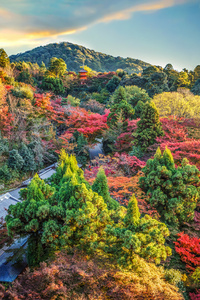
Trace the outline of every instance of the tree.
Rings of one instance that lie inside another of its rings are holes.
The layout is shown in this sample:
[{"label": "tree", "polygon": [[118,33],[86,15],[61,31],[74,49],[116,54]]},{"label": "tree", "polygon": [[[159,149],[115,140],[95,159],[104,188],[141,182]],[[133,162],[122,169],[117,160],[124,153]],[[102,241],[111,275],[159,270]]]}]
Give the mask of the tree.
[{"label": "tree", "polygon": [[166,72],[174,70],[173,66],[171,66],[173,65],[169,63],[164,67],[163,71],[168,71]]},{"label": "tree", "polygon": [[82,108],[77,107],[75,111],[74,109],[69,109],[70,114],[66,120],[66,124],[68,128],[68,132],[72,133],[76,131],[83,134],[88,140],[95,140],[96,137],[100,136],[105,129],[107,129],[107,120],[108,112],[107,112],[103,115],[101,115],[97,113],[91,113]]},{"label": "tree", "polygon": [[24,161],[22,169],[22,171],[26,173],[27,172],[36,170],[37,167],[35,163],[34,156],[31,152],[29,148],[23,143],[22,144],[19,150],[19,154],[20,154]]},{"label": "tree", "polygon": [[165,238],[169,235],[169,231],[166,225],[154,219],[147,215],[140,219],[140,214],[135,196],[133,195],[129,201],[127,212],[121,224],[120,223],[115,226],[108,225],[106,230],[108,239],[105,248],[106,251],[113,254],[116,258],[117,256],[119,262],[129,268],[132,268],[136,255],[137,254],[143,258],[150,261],[155,261],[155,263],[160,263],[161,260],[165,260],[167,256],[171,255],[171,249],[167,246],[165,246]]},{"label": "tree", "polygon": [[38,175],[36,174],[31,182],[26,189],[22,190],[21,194],[23,201],[9,207],[8,214],[6,217],[8,231],[11,236],[15,233],[22,235],[30,234],[30,238],[28,246],[28,259],[29,263],[35,265],[41,261],[43,253],[49,248],[46,246],[50,245],[53,249],[58,244],[57,240],[58,234],[61,229],[61,222],[59,222],[58,213],[62,214],[61,207],[58,206],[57,209],[53,205],[50,200],[55,191],[55,189],[44,183],[44,181],[40,179]]},{"label": "tree", "polygon": [[114,96],[113,101],[113,105],[111,106],[110,113],[108,116],[108,120],[107,122],[109,126],[115,126],[116,123],[119,117],[120,115],[124,123],[124,126],[127,127],[128,123],[127,124],[127,119],[132,119],[134,114],[134,110],[130,104],[128,103],[126,95],[125,90],[121,85],[117,90]]},{"label": "tree", "polygon": [[138,206],[137,200],[134,194],[133,194],[129,201],[128,206],[127,212],[125,217],[124,220],[125,225],[128,227],[133,226],[131,227],[136,228],[138,226],[140,219],[140,214]]},{"label": "tree", "polygon": [[65,62],[62,58],[58,58],[54,57],[50,60],[49,72],[57,77],[59,77],[63,76],[66,71],[67,67],[66,63]]},{"label": "tree", "polygon": [[162,125],[160,121],[159,120],[159,115],[156,107],[154,103],[152,102],[146,102],[143,106],[142,112],[141,115],[141,119],[137,124],[137,129],[135,133],[133,134],[135,137],[135,143],[134,141],[135,146],[140,147],[142,151],[144,151],[151,145],[155,143],[155,141],[156,137],[164,135],[163,134]]},{"label": "tree", "polygon": [[52,178],[52,182],[56,187],[57,191],[56,196],[58,203],[64,207],[65,211],[63,219],[63,225],[61,235],[59,236],[61,244],[62,245],[68,248],[76,247],[91,253],[100,246],[99,245],[104,239],[105,235],[104,230],[107,224],[111,224],[110,214],[106,204],[101,196],[91,190],[90,185],[85,181],[82,170],[78,168],[75,157],[71,156],[70,157],[62,150],[60,157],[59,165],[56,173]]},{"label": "tree", "polygon": [[161,117],[165,117],[172,116],[182,118],[199,118],[200,114],[200,96],[195,96],[188,90],[181,90],[178,92],[166,92],[159,95],[154,96],[153,101],[155,104]]},{"label": "tree", "polygon": [[198,169],[193,165],[189,165],[187,160],[183,159],[181,167],[176,168],[175,166],[173,157],[169,149],[166,148],[162,155],[159,147],[153,159],[148,160],[145,167],[142,169],[144,176],[140,178],[140,186],[145,193],[149,196],[148,200],[152,207],[156,208],[161,217],[161,220],[172,226],[176,226],[177,227],[185,222],[193,221],[194,217],[194,211],[200,199],[200,195],[196,186],[200,181],[198,177],[200,173]]},{"label": "tree", "polygon": [[24,161],[20,154],[19,154],[18,150],[17,150],[14,149],[9,152],[8,167],[14,170],[19,172],[23,167]]},{"label": "tree", "polygon": [[181,71],[179,74],[179,75],[175,84],[177,88],[180,87],[187,87],[185,88],[189,87],[190,83],[188,73],[184,71]]},{"label": "tree", "polygon": [[5,68],[8,64],[9,66],[10,61],[8,56],[7,54],[3,48],[1,48],[0,51],[0,67]]},{"label": "tree", "polygon": [[87,138],[85,138],[83,134],[78,132],[79,131],[75,131],[73,135],[75,139],[76,143],[76,146],[74,148],[74,152],[76,155],[78,163],[82,165],[83,166],[85,166],[89,158],[88,143]]},{"label": "tree", "polygon": [[11,131],[13,127],[12,124],[14,119],[12,114],[10,113],[9,112],[9,108],[7,105],[1,108],[0,109],[0,132],[1,132],[3,136],[10,137]]},{"label": "tree", "polygon": [[158,71],[160,72],[155,72],[152,74],[151,75],[144,87],[147,92],[148,93],[150,97],[152,97],[156,94],[169,91],[167,75],[165,72]]},{"label": "tree", "polygon": [[110,197],[109,190],[107,180],[104,169],[102,168],[100,168],[98,172],[95,180],[92,186],[92,190],[98,194],[98,195],[103,197],[104,200],[108,207],[108,209],[115,209],[119,208],[119,203]]},{"label": "tree", "polygon": [[48,76],[45,76],[42,81],[41,88],[48,91],[51,90],[56,94],[58,95],[63,94],[64,94],[65,90],[62,80],[60,78],[56,78]]},{"label": "tree", "polygon": [[140,118],[140,117],[142,110],[143,104],[147,102],[150,102],[151,99],[145,90],[140,88],[136,86],[125,86],[126,95],[128,103],[130,103],[134,109],[135,111],[134,115],[134,119]]},{"label": "tree", "polygon": [[71,106],[75,107],[79,106],[80,103],[80,99],[77,98],[70,95],[68,95],[68,97],[66,99],[68,104],[72,105]]},{"label": "tree", "polygon": [[200,65],[197,65],[194,70],[194,78],[195,80],[200,79]]},{"label": "tree", "polygon": [[109,81],[106,85],[107,90],[111,93],[113,93],[117,87],[118,87],[121,80],[118,76],[114,75],[112,79],[110,80]]},{"label": "tree", "polygon": [[17,233],[21,235],[30,235],[30,242],[28,248],[29,262],[35,264],[39,262],[45,252],[54,251],[62,246],[69,248],[77,247],[92,253],[104,239],[105,234],[104,230],[107,224],[112,224],[109,212],[103,198],[96,193],[92,191],[90,185],[85,181],[82,170],[78,167],[77,162],[74,156],[69,156],[62,150],[60,157],[59,164],[56,172],[52,177],[50,181],[51,185],[47,184],[36,174],[27,188],[22,190],[21,195],[23,201],[9,207],[8,213],[6,220],[9,234]]},{"label": "tree", "polygon": [[22,70],[24,71],[20,72],[19,76],[17,77],[17,81],[19,82],[23,82],[27,84],[33,85],[34,81],[32,77],[32,76],[28,70],[28,69],[26,70]]},{"label": "tree", "polygon": [[146,68],[143,70],[142,76],[148,77],[152,77],[150,76],[157,72],[159,72],[159,68],[155,66],[150,66]]},{"label": "tree", "polygon": [[196,80],[195,83],[192,88],[191,91],[193,94],[198,95],[200,96],[200,78]]}]

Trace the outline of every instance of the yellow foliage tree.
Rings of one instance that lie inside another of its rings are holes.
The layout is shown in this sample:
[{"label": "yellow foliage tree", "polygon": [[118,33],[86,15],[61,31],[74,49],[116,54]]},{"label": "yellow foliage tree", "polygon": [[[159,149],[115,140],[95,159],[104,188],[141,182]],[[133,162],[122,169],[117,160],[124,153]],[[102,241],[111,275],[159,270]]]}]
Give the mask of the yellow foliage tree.
[{"label": "yellow foliage tree", "polygon": [[153,101],[155,104],[159,112],[160,117],[165,117],[172,116],[180,118],[190,118],[199,119],[200,117],[200,96],[196,96],[192,94],[189,90],[184,90],[186,91],[174,92],[166,92],[154,96]]}]

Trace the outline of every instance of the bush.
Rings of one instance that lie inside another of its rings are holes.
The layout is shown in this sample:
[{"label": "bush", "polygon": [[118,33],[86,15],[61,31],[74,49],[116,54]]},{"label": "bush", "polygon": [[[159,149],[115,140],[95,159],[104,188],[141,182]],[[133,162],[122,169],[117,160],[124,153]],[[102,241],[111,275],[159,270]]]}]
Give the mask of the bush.
[{"label": "bush", "polygon": [[10,170],[6,164],[4,165],[2,165],[4,166],[0,168],[0,179],[5,182],[10,180],[12,176],[12,174]]},{"label": "bush", "polygon": [[94,113],[98,113],[102,115],[104,114],[105,109],[105,105],[98,102],[98,101],[90,99],[89,101],[82,102],[80,106],[81,107],[85,109]]},{"label": "bush", "polygon": [[169,283],[177,286],[181,283],[182,279],[182,274],[179,270],[171,269],[167,269],[163,272],[165,273],[165,278]]},{"label": "bush", "polygon": [[34,94],[32,88],[28,86],[24,85],[23,86],[19,86],[13,89],[12,91],[13,95],[20,98],[24,98],[32,100],[34,98]]},{"label": "bush", "polygon": [[66,97],[67,103],[68,104],[69,104],[74,107],[76,107],[80,105],[80,99],[74,97],[70,95],[68,95],[67,99]]}]

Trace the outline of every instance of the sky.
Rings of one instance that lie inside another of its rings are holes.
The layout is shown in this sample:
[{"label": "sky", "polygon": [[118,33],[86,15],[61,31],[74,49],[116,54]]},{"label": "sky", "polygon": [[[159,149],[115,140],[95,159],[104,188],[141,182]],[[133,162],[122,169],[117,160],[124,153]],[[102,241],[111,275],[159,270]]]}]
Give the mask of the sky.
[{"label": "sky", "polygon": [[186,68],[192,71],[200,62],[200,0],[55,0],[0,0],[0,48],[4,48],[8,55],[15,54],[29,50],[41,45],[66,41],[87,47],[94,50],[115,56],[128,57],[139,59],[152,64],[163,66],[170,62],[178,71]]}]

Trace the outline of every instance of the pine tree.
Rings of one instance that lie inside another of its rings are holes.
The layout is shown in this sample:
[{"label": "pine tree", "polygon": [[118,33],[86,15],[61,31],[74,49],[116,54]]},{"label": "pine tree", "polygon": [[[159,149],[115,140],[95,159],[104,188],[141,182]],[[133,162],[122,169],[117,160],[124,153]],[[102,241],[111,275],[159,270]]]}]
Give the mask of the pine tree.
[{"label": "pine tree", "polygon": [[134,194],[133,194],[128,204],[127,213],[124,219],[124,222],[127,228],[136,227],[139,223],[140,218],[140,214],[138,206],[137,200]]},{"label": "pine tree", "polygon": [[19,148],[19,153],[23,159],[24,161],[24,162],[22,170],[23,172],[27,172],[36,170],[36,166],[35,162],[34,157],[29,148],[28,148],[23,142],[20,149]]},{"label": "pine tree", "polygon": [[119,208],[119,203],[113,199],[111,197],[109,193],[108,183],[107,182],[107,178],[105,174],[105,172],[103,168],[100,168],[97,174],[97,176],[92,186],[92,190],[98,194],[98,195],[103,197],[104,200],[108,207],[108,209],[115,209]]},{"label": "pine tree", "polygon": [[116,91],[114,97],[113,97],[114,102],[112,106],[111,105],[110,113],[108,116],[108,120],[107,122],[109,126],[115,126],[115,125],[118,120],[119,116],[121,116],[124,123],[124,126],[126,129],[127,125],[127,119],[132,119],[134,115],[134,110],[131,105],[131,104],[128,103],[125,90],[121,85]]},{"label": "pine tree", "polygon": [[123,220],[114,226],[108,225],[106,229],[107,237],[105,251],[113,254],[117,258],[119,263],[131,269],[135,259],[138,255],[147,260],[152,261],[159,264],[161,260],[165,260],[167,256],[171,255],[171,249],[165,245],[165,238],[169,235],[169,231],[166,225],[154,219],[147,215],[140,219],[140,213],[138,207],[137,200],[134,195],[133,195],[129,201],[127,212]]},{"label": "pine tree", "polygon": [[137,124],[137,128],[136,133],[134,133],[135,139],[136,137],[135,144],[135,145],[140,147],[142,151],[144,151],[151,145],[155,143],[155,141],[156,137],[161,136],[164,134],[161,123],[159,120],[159,115],[155,105],[153,102],[146,102],[143,106],[142,112],[141,115],[141,119]]},{"label": "pine tree", "polygon": [[[22,202],[19,202],[15,205],[11,205],[8,210],[8,215],[6,216],[6,220],[8,231],[11,236],[15,233],[19,234],[23,236],[29,234],[30,238],[28,249],[28,260],[32,265],[38,264],[41,259],[42,259],[42,255],[46,252],[48,248],[55,248],[57,244],[58,230],[61,231],[62,224],[60,218],[54,214],[53,215],[53,203],[51,203],[52,196],[54,195],[55,190],[38,177],[37,173],[26,189],[21,190],[21,196],[23,200]],[[47,235],[45,230],[53,218],[54,223],[55,223]],[[34,257],[31,256],[34,254]]]},{"label": "pine tree", "polygon": [[146,165],[142,170],[145,176],[140,178],[140,186],[149,197],[149,202],[152,207],[156,208],[161,217],[162,221],[173,226],[178,226],[186,222],[192,221],[194,217],[194,211],[200,199],[200,195],[197,187],[196,186],[200,181],[198,177],[200,173],[198,169],[193,165],[189,165],[188,160],[183,158],[182,165],[177,168],[175,166],[173,157],[169,149],[166,148],[162,156],[160,149],[158,148],[154,157],[154,159],[149,159],[146,164]]},{"label": "pine tree", "polygon": [[14,149],[10,151],[9,152],[8,167],[16,171],[20,171],[23,167],[24,163],[24,161],[20,154],[19,154],[18,150]]},{"label": "pine tree", "polygon": [[88,143],[87,139],[85,138],[83,134],[77,131],[73,134],[76,141],[77,145],[74,149],[74,154],[75,152],[78,163],[84,166],[85,166],[89,158]]}]

